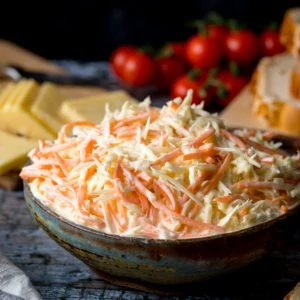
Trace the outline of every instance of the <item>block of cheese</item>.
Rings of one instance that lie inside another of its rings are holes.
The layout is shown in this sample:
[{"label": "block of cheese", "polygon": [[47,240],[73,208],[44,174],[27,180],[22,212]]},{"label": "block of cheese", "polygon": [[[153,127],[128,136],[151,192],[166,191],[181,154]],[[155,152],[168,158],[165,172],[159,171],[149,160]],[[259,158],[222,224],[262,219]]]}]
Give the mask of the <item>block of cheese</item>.
[{"label": "block of cheese", "polygon": [[287,50],[296,57],[300,58],[300,7],[296,8],[297,7],[289,9],[285,12],[285,14],[281,25],[280,32],[280,40],[282,44],[286,46]]},{"label": "block of cheese", "polygon": [[111,111],[121,108],[123,104],[127,101],[137,101],[124,91],[119,90],[119,91],[108,92],[95,96],[68,100],[63,103],[60,110],[60,115],[65,122],[80,121],[90,121],[97,122],[101,121],[105,113],[105,108],[107,104],[108,104]]},{"label": "block of cheese", "polygon": [[37,141],[27,139],[20,137],[1,131],[0,132],[0,175],[4,174],[8,171],[18,169],[25,163],[28,158],[27,157],[28,152],[33,148],[37,146]]},{"label": "block of cheese", "polygon": [[25,87],[26,89],[27,81],[23,80],[13,86],[13,87],[8,93],[6,96],[6,99],[0,100],[1,104],[2,102],[1,108],[0,106],[1,111],[9,111],[13,106],[16,99],[20,93],[24,88]]},{"label": "block of cheese", "polygon": [[39,85],[33,80],[26,80],[23,87],[16,96],[11,108],[9,108],[13,110],[17,110],[21,109],[27,111],[29,111],[32,104],[35,100],[37,94],[39,90]]},{"label": "block of cheese", "polygon": [[30,108],[30,112],[48,129],[55,135],[59,130],[63,124],[59,116],[60,107],[64,101],[64,97],[55,85],[51,83],[44,83],[41,87],[34,102]]},{"label": "block of cheese", "polygon": [[300,134],[300,99],[294,97],[292,86],[292,77],[296,59],[295,57],[288,53],[285,53],[261,59],[254,73],[251,84],[251,88],[254,97],[253,106],[253,110],[254,114],[263,118],[267,121],[270,126],[278,128],[292,134]]},{"label": "block of cheese", "polygon": [[52,139],[54,138],[53,134],[38,121],[29,111],[38,91],[38,85],[32,80],[23,80],[6,93],[5,92],[1,93],[0,98],[0,103],[3,103],[0,107],[0,129],[8,131],[12,133],[18,134],[37,139]]},{"label": "block of cheese", "polygon": [[41,125],[38,121],[33,118],[31,114],[26,111],[18,110],[19,111],[4,112],[0,110],[0,129],[16,134],[36,139],[54,139],[54,135],[48,131],[45,127]]},{"label": "block of cheese", "polygon": [[6,102],[8,98],[9,98],[11,94],[14,90],[16,86],[16,84],[12,83],[8,83],[3,89],[1,92],[0,97],[0,108],[3,107],[3,106]]}]

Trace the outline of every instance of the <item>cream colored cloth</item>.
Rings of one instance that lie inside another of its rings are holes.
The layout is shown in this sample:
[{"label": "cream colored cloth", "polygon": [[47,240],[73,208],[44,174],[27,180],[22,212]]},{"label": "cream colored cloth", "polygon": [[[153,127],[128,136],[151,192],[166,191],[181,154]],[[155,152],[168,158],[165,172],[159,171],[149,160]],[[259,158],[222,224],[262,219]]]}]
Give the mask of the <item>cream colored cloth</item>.
[{"label": "cream colored cloth", "polygon": [[22,271],[11,262],[7,258],[0,250],[0,299],[15,300],[22,300],[20,299],[29,300],[40,300],[41,298],[37,291],[33,287],[29,279],[23,271]]}]

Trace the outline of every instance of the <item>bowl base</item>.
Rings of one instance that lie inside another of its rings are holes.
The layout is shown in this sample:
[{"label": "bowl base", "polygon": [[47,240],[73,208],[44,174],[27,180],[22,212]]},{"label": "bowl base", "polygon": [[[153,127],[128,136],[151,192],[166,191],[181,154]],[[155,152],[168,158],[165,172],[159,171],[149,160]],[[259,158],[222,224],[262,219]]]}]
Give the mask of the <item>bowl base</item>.
[{"label": "bowl base", "polygon": [[215,276],[211,279],[201,280],[201,282],[194,283],[176,284],[163,284],[161,285],[153,283],[145,282],[137,279],[118,277],[99,270],[92,267],[89,268],[103,279],[109,283],[115,285],[122,287],[140,291],[155,294],[162,296],[182,296],[192,294],[194,294],[196,290],[199,290],[199,284],[211,281],[222,276]]}]

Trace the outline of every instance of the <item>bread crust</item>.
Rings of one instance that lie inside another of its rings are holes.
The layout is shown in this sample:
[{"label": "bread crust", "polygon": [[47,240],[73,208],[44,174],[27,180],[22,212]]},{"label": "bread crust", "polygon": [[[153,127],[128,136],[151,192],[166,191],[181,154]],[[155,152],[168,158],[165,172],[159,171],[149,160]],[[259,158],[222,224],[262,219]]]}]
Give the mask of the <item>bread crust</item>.
[{"label": "bread crust", "polygon": [[[256,116],[265,120],[269,125],[269,126],[294,135],[300,135],[300,106],[298,107],[287,102],[285,102],[281,99],[274,99],[271,101],[266,101],[260,93],[259,88],[263,75],[262,69],[263,61],[261,61],[254,72],[250,81],[250,90],[253,96],[252,113]],[[300,72],[298,73],[299,68],[295,68],[294,72],[292,74],[291,79],[294,78],[294,84],[291,83],[291,89],[293,88],[294,93],[300,95]],[[300,104],[300,98],[299,101]]]},{"label": "bread crust", "polygon": [[298,283],[284,298],[284,300],[299,300],[300,298],[300,282],[298,282]]},{"label": "bread crust", "polygon": [[300,21],[298,21],[296,16],[300,16],[300,8],[292,8],[288,10],[285,13],[279,32],[280,38],[281,43],[286,46],[287,50],[296,57],[300,59]]},{"label": "bread crust", "polygon": [[291,76],[291,82],[290,89],[291,93],[295,98],[300,100],[300,61],[298,61],[294,68],[293,68]]}]

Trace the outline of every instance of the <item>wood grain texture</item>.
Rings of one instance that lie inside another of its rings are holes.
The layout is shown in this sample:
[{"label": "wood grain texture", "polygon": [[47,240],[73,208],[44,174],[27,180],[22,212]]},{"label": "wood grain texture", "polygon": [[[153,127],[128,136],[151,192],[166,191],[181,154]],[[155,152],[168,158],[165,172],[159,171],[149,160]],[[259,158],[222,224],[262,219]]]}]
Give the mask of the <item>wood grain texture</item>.
[{"label": "wood grain texture", "polygon": [[252,104],[253,98],[250,91],[248,87],[247,87],[242,90],[232,102],[221,112],[220,116],[225,122],[226,126],[235,127],[243,127],[256,129],[267,130],[272,130],[272,131],[284,134],[290,135],[292,134],[288,132],[277,128],[271,128],[264,119],[260,118],[256,116],[252,113]]},{"label": "wood grain texture", "polygon": [[220,116],[225,122],[227,126],[239,127],[244,126],[244,127],[262,129],[268,129],[267,123],[262,119],[255,117],[252,113],[252,96],[250,91],[248,87],[247,87],[242,90],[232,102],[223,110]]},{"label": "wood grain texture", "polygon": [[39,71],[44,71],[58,73],[64,73],[63,69],[60,67],[50,63],[45,59],[37,55],[32,53],[13,43],[5,40],[0,40],[0,63],[5,64],[7,63],[12,64],[16,64],[29,69]]},{"label": "wood grain texture", "polygon": [[182,293],[186,296],[172,296],[166,297],[118,287],[106,282],[92,271],[80,261],[71,255],[53,241],[35,224],[28,211],[21,192],[16,193],[0,190],[0,246],[9,259],[24,271],[29,277],[33,284],[40,293],[43,299],[129,299],[133,300],[142,299],[197,299],[201,300],[254,299],[274,300],[283,298],[296,284],[300,279],[300,230],[297,218],[289,221],[282,229],[283,238],[278,245],[278,249],[274,249],[268,257],[237,272],[216,280],[187,287]]}]

